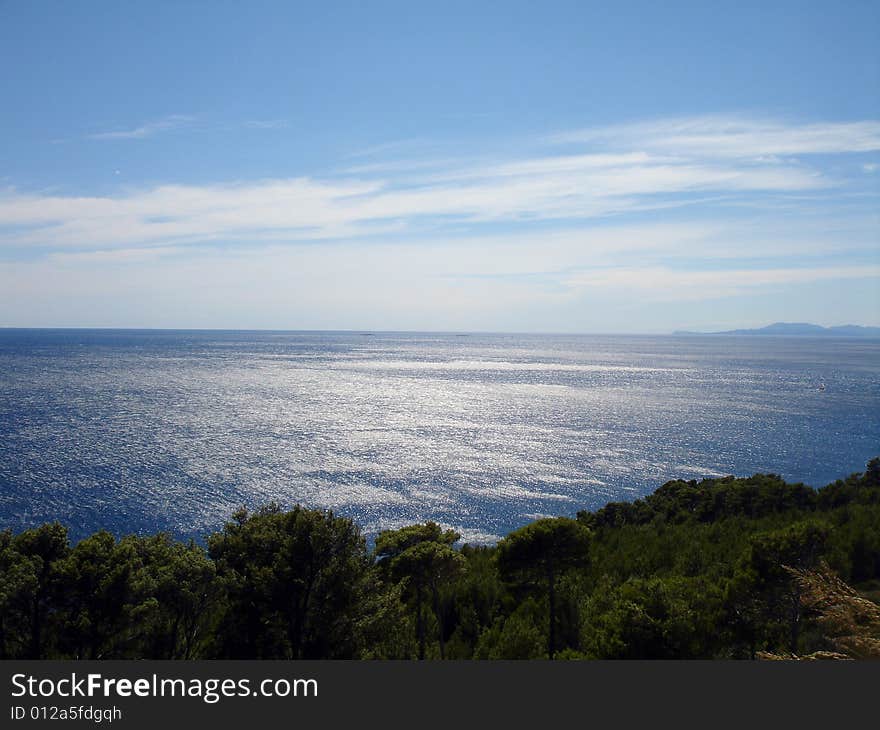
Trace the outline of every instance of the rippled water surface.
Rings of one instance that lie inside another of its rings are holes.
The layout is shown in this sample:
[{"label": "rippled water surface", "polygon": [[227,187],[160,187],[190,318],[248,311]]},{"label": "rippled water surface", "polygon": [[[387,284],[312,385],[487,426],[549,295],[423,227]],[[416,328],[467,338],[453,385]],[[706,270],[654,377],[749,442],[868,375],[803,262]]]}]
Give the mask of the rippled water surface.
[{"label": "rippled water surface", "polygon": [[0,526],[17,529],[56,518],[72,526],[75,537],[102,527],[119,532],[166,529],[183,536],[199,536],[215,528],[238,506],[270,502],[326,507],[355,518],[368,532],[430,518],[455,527],[470,541],[491,540],[537,516],[565,514],[648,493],[669,478],[772,471],[817,487],[859,469],[880,451],[880,342],[848,339],[741,337],[692,337],[35,330],[0,330]]}]

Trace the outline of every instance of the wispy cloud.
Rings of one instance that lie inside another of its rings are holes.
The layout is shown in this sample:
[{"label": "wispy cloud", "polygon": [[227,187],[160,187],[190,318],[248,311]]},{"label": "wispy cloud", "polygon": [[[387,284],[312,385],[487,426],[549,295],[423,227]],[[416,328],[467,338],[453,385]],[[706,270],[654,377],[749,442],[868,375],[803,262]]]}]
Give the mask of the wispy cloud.
[{"label": "wispy cloud", "polygon": [[133,128],[107,131],[88,135],[88,139],[101,140],[141,139],[153,136],[157,134],[173,130],[187,125],[194,121],[193,116],[175,114],[166,116],[160,119],[148,122]]},{"label": "wispy cloud", "polygon": [[685,196],[709,192],[802,191],[828,187],[829,181],[810,171],[783,165],[755,169],[689,164],[676,165],[636,163],[594,169],[588,165],[542,173],[486,171],[485,175],[454,180],[428,178],[423,182],[402,188],[384,180],[323,181],[301,178],[206,186],[169,185],[113,197],[76,197],[11,194],[0,197],[0,225],[27,227],[27,231],[0,232],[0,245],[39,243],[60,246],[123,246],[153,242],[176,242],[183,238],[227,239],[269,231],[294,239],[373,235],[377,223],[401,222],[414,231],[441,230],[453,223],[468,224],[587,219],[674,203],[686,204],[690,199],[662,200],[657,196]]},{"label": "wispy cloud", "polygon": [[348,165],[336,171],[338,175],[359,176],[363,175],[371,177],[397,175],[401,173],[424,173],[432,170],[435,179],[441,170],[460,169],[464,163],[461,158],[420,158],[391,159]]},{"label": "wispy cloud", "polygon": [[[119,253],[59,255],[38,261],[0,261],[0,311],[17,312],[26,304],[28,319],[55,324],[91,323],[97,326],[182,326],[455,329],[534,328],[567,331],[610,330],[618,310],[639,305],[645,319],[628,327],[645,327],[655,309],[677,305],[681,317],[701,312],[710,327],[711,308],[693,307],[696,301],[716,302],[745,295],[785,294],[826,281],[842,280],[841,295],[880,273],[880,267],[776,265],[757,270],[735,265],[722,269],[694,271],[647,261],[671,247],[697,246],[713,237],[711,231],[688,230],[653,232],[650,226],[580,241],[575,233],[557,238],[547,245],[539,238],[423,242],[418,246],[384,243],[340,242],[331,246],[247,246],[199,249],[197,257],[163,249]],[[531,272],[575,264],[579,270],[562,270],[538,276]],[[590,255],[590,243],[604,240],[605,252]],[[877,316],[863,311],[860,321]]]},{"label": "wispy cloud", "polygon": [[708,115],[695,117],[582,129],[554,134],[547,139],[552,143],[603,144],[619,148],[637,148],[641,150],[701,157],[752,159],[821,154],[860,153],[880,150],[880,121],[869,121],[795,124],[737,116]]},{"label": "wispy cloud", "polygon": [[289,126],[288,121],[284,119],[272,119],[258,120],[249,120],[245,122],[243,126],[247,128],[263,130],[275,130],[285,128]]},{"label": "wispy cloud", "polygon": [[[40,287],[57,286],[59,295],[87,296],[64,277],[98,287],[110,297],[125,281],[133,292],[201,281],[187,299],[194,308],[236,296],[245,310],[253,298],[287,311],[294,307],[333,312],[354,311],[363,301],[398,325],[428,326],[430,312],[453,312],[464,324],[475,309],[489,313],[518,312],[524,321],[534,313],[623,292],[649,303],[708,301],[782,288],[812,286],[824,281],[876,280],[880,273],[876,263],[877,193],[867,172],[880,145],[880,122],[790,124],[738,118],[705,117],[579,131],[554,137],[564,150],[533,143],[539,154],[429,160],[414,139],[377,147],[359,154],[359,165],[321,177],[294,177],[197,185],[166,184],[104,195],[73,195],[0,189],[0,277],[0,288],[34,300]],[[116,135],[135,139],[186,122],[176,117]],[[406,306],[412,321],[395,318],[401,303],[419,300],[422,309]],[[857,164],[839,164],[825,155],[852,155]],[[343,320],[314,321],[316,327]]]},{"label": "wispy cloud", "polygon": [[705,270],[701,271],[675,269],[670,267],[620,267],[582,272],[568,277],[564,283],[574,291],[593,290],[627,291],[643,300],[654,301],[703,301],[734,297],[759,288],[811,283],[830,280],[870,279],[880,277],[880,265],[864,266],[796,267],[792,266],[781,268]]},{"label": "wispy cloud", "polygon": [[423,153],[426,149],[436,147],[437,143],[432,141],[420,138],[408,138],[410,139],[395,140],[368,146],[351,152],[347,156],[351,158],[383,157],[414,152]]},{"label": "wispy cloud", "polygon": [[61,264],[84,265],[127,264],[155,261],[161,258],[183,253],[192,254],[195,250],[170,247],[161,247],[159,248],[140,248],[118,249],[77,252],[56,252],[49,255],[48,260],[53,263]]}]

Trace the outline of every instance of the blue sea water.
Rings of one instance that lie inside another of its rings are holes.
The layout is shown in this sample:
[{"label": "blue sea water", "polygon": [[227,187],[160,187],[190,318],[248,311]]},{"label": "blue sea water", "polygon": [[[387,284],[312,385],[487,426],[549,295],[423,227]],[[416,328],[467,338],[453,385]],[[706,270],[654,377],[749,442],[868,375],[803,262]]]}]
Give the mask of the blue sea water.
[{"label": "blue sea water", "polygon": [[273,502],[328,508],[355,519],[369,533],[430,518],[459,530],[468,541],[491,541],[540,515],[566,515],[647,494],[666,480],[765,471],[818,487],[857,470],[880,451],[880,341],[826,338],[700,336],[591,336],[376,333],[70,330],[0,330],[0,527],[18,530],[56,518],[71,526],[74,538],[104,527],[118,533],[164,530],[196,539],[217,528],[239,506]]}]

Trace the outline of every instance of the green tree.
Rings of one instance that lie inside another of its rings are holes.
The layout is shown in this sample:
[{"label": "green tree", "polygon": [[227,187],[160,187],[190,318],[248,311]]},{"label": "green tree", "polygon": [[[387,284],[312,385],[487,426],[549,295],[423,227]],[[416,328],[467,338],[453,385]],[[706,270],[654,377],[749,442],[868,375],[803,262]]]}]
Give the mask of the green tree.
[{"label": "green tree", "polygon": [[357,632],[363,603],[363,591],[371,566],[363,536],[351,520],[335,516],[332,512],[295,507],[286,513],[275,504],[251,514],[244,510],[237,512],[220,533],[208,537],[209,553],[228,592],[227,610],[218,632],[218,653],[233,658],[355,658],[360,650]]},{"label": "green tree", "polygon": [[137,601],[133,587],[134,575],[140,568],[136,555],[127,544],[118,544],[110,532],[100,531],[79,542],[65,559],[59,562],[56,569],[63,588],[63,596],[59,602],[64,607],[63,622],[59,628],[61,652],[73,658],[92,659],[125,657],[126,645],[135,642],[139,627],[134,620],[133,610]]},{"label": "green tree", "polygon": [[137,556],[142,568],[137,575],[135,589],[145,599],[140,607],[140,620],[143,625],[144,652],[151,657],[157,659],[195,659],[203,656],[215,625],[219,609],[224,598],[221,584],[216,575],[216,568],[203,549],[191,542],[186,544],[175,541],[165,533],[144,537],[127,537],[123,540]]},{"label": "green tree", "polygon": [[445,642],[442,607],[440,601],[441,588],[464,569],[465,559],[450,546],[460,538],[459,534],[451,530],[444,531],[435,522],[426,523],[382,532],[376,539],[375,555],[381,562],[385,562],[395,578],[406,581],[414,596],[416,611],[416,630],[419,649],[419,659],[424,659],[426,654],[426,632],[424,609],[425,594],[430,593],[434,614],[438,624],[438,637],[441,660],[445,658]]},{"label": "green tree", "polygon": [[[814,568],[818,564],[829,534],[827,526],[811,521],[794,523],[782,529],[756,535],[751,538],[732,582],[731,603],[735,605],[739,600],[745,607],[743,613],[748,621],[757,622],[757,638],[774,649],[779,645],[784,645],[790,653],[797,653],[802,621],[801,587],[792,577],[790,569],[801,570]],[[755,641],[751,641],[753,657]]]},{"label": "green tree", "polygon": [[674,659],[711,658],[717,642],[721,599],[720,592],[702,580],[685,578],[642,578],[633,577],[618,586],[603,580],[586,602],[583,630],[584,634],[583,645],[588,656],[600,659]]},{"label": "green tree", "polygon": [[880,457],[875,457],[868,462],[866,466],[866,470],[864,479],[867,486],[876,487],[880,486]]},{"label": "green tree", "polygon": [[453,612],[448,625],[452,632],[447,647],[447,655],[457,659],[469,659],[474,657],[482,634],[502,614],[504,598],[508,593],[498,574],[494,547],[463,545],[460,552],[467,562],[464,571],[449,587]]},{"label": "green tree", "polygon": [[540,626],[546,619],[546,610],[539,606],[534,598],[528,597],[517,605],[516,609],[507,617],[498,619],[493,626],[483,633],[475,652],[476,659],[526,660],[543,658],[546,647],[546,640]]},{"label": "green tree", "polygon": [[0,531],[0,659],[15,659],[27,657],[30,646],[28,640],[30,621],[33,609],[33,597],[37,591],[39,566],[37,559],[24,556],[15,549],[11,530]]},{"label": "green tree", "polygon": [[390,659],[395,660],[410,659],[416,651],[413,624],[403,598],[403,585],[398,584],[390,585],[382,579],[377,570],[372,568],[363,592],[363,603],[359,621],[356,629],[360,642],[360,659]]},{"label": "green tree", "polygon": [[26,560],[27,568],[23,562],[18,566],[31,575],[21,580],[29,589],[18,597],[24,602],[25,631],[27,636],[27,647],[24,658],[37,659],[48,658],[51,647],[47,646],[47,632],[58,594],[57,564],[70,553],[67,528],[56,522],[27,530],[14,537],[11,542],[11,548]]},{"label": "green tree", "polygon": [[557,584],[560,577],[568,570],[587,565],[591,533],[589,529],[575,520],[567,518],[545,518],[529,524],[511,533],[498,543],[498,559],[501,572],[506,579],[524,586],[539,586],[546,592],[548,603],[548,657],[553,660],[557,647],[556,637],[557,621]]}]

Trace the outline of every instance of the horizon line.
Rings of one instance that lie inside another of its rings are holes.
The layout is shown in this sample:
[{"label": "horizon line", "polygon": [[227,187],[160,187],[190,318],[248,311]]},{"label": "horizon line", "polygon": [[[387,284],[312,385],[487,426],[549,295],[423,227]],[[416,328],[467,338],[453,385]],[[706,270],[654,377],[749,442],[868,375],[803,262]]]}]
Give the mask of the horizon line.
[{"label": "horizon line", "polygon": [[[85,331],[193,332],[268,333],[328,333],[351,334],[438,334],[461,335],[537,335],[560,336],[678,336],[723,334],[739,331],[756,330],[779,324],[815,325],[827,329],[838,327],[860,327],[868,329],[880,328],[880,325],[869,325],[848,323],[836,325],[816,325],[810,322],[777,321],[766,325],[753,327],[745,326],[735,327],[727,330],[703,331],[680,329],[668,331],[562,331],[540,330],[467,330],[445,329],[358,329],[282,328],[214,327],[156,327],[128,326],[44,325],[38,326],[0,325],[0,330]],[[782,337],[805,335],[777,335]]]}]

